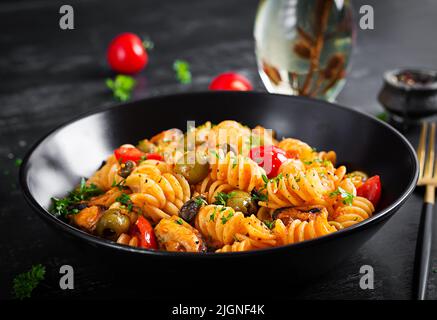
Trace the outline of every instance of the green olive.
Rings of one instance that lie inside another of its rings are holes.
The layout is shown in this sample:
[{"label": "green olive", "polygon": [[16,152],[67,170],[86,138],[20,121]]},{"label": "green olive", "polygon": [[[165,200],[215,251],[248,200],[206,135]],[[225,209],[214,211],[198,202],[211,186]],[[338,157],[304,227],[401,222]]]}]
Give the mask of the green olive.
[{"label": "green olive", "polygon": [[115,241],[116,241],[121,234],[129,231],[130,225],[130,218],[126,215],[122,214],[119,210],[115,209],[110,209],[105,211],[102,216],[97,223],[96,228],[96,232],[98,236]]},{"label": "green olive", "polygon": [[236,190],[228,194],[228,198],[226,204],[227,206],[232,207],[235,211],[239,211],[243,213],[245,215],[249,215],[256,214],[258,209],[256,202],[254,201],[249,193],[240,190]]},{"label": "green olive", "polygon": [[176,164],[175,168],[175,172],[180,174],[184,176],[190,184],[196,184],[200,182],[208,176],[209,170],[209,165],[206,159],[201,158],[200,154],[195,157],[188,157],[188,152],[184,154],[183,160]]}]

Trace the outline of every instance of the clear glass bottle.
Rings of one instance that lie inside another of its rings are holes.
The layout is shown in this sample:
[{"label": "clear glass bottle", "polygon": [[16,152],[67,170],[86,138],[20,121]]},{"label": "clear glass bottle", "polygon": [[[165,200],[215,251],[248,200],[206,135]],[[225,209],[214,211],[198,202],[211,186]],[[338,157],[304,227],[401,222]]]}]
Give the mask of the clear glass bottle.
[{"label": "clear glass bottle", "polygon": [[352,48],[354,30],[352,18],[352,8],[349,0],[262,0],[259,5],[254,30],[256,53],[259,72],[264,84],[269,92],[285,94],[309,96],[333,101],[344,85],[346,72]]}]

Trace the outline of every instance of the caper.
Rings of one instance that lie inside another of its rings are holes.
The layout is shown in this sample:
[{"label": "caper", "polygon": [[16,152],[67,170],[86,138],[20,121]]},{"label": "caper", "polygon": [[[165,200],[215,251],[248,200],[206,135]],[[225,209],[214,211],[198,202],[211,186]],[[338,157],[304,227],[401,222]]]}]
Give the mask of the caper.
[{"label": "caper", "polygon": [[239,190],[237,190],[227,195],[229,196],[227,200],[226,205],[233,208],[235,211],[239,211],[241,212],[245,215],[249,215],[256,214],[258,209],[256,202],[254,201],[249,193]]},{"label": "caper", "polygon": [[119,210],[115,209],[110,209],[105,211],[102,216],[97,223],[96,228],[96,232],[98,236],[111,240],[116,241],[122,233],[127,233],[130,227],[130,218],[126,215],[122,214]]},{"label": "caper", "polygon": [[184,176],[190,184],[196,184],[200,182],[208,176],[209,170],[209,165],[205,159],[204,159],[198,154],[194,157],[189,157],[187,152],[180,161],[179,160],[175,167],[175,172],[180,174]]},{"label": "caper", "polygon": [[129,176],[136,166],[135,162],[129,160],[124,163],[121,164],[120,168],[118,173],[121,177],[126,178]]}]

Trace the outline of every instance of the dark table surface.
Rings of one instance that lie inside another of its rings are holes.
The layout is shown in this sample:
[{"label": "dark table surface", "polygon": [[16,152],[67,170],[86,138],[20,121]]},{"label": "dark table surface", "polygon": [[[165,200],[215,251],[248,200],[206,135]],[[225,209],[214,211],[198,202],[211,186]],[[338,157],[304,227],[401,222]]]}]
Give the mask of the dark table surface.
[{"label": "dark table surface", "polygon": [[[63,3],[55,1],[3,1],[0,5],[0,72],[1,76],[0,95],[0,298],[11,298],[12,279],[15,275],[28,269],[32,264],[43,263],[47,269],[47,278],[34,295],[44,298],[71,297],[111,297],[119,295],[110,272],[98,258],[86,254],[69,239],[63,237],[41,221],[25,202],[18,185],[18,162],[37,139],[56,126],[79,114],[115,103],[105,86],[104,79],[110,75],[105,60],[105,49],[111,38],[122,31],[130,31],[149,36],[155,42],[155,50],[151,53],[149,67],[137,77],[139,84],[134,94],[134,99],[178,92],[206,90],[211,77],[226,70],[236,70],[248,76],[258,90],[265,91],[257,74],[252,31],[257,2],[252,0],[191,1],[141,1],[68,1],[75,9],[75,30],[63,31],[58,28],[59,8]],[[372,4],[375,10],[375,30],[358,31],[357,42],[347,83],[337,100],[341,104],[376,114],[382,111],[376,99],[383,72],[388,69],[406,66],[437,68],[437,43],[435,39],[437,2],[433,0],[405,0],[363,1],[354,1],[356,14],[361,4]],[[304,288],[290,292],[286,298],[314,299],[407,299],[411,298],[414,251],[423,193],[415,192],[399,212],[384,226],[382,230],[346,261],[327,276]],[[189,60],[194,79],[192,85],[183,85],[175,81],[172,64],[177,58]],[[75,268],[75,290],[63,291],[59,289],[59,267],[65,263]],[[361,290],[359,285],[361,265],[372,265],[375,272],[375,290]],[[437,273],[431,271],[428,289],[429,298],[437,299]],[[437,269],[437,244],[434,240],[432,269]],[[169,285],[164,288],[151,288],[163,295],[175,289]],[[417,131],[406,134],[414,144],[417,140]]]}]

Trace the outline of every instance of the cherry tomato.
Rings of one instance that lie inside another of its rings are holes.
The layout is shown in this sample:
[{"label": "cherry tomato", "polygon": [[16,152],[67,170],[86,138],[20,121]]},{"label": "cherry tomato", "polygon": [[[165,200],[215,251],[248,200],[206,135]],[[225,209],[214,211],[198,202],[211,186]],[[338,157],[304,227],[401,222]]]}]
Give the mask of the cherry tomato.
[{"label": "cherry tomato", "polygon": [[112,40],[107,51],[107,59],[110,66],[113,70],[120,73],[131,74],[137,73],[143,69],[147,65],[148,59],[148,55],[144,47],[141,39],[136,35],[132,33],[122,33]]},{"label": "cherry tomato", "polygon": [[154,153],[150,153],[146,154],[146,159],[149,160],[157,160],[162,161],[163,159],[163,158],[160,154]]},{"label": "cherry tomato", "polygon": [[278,175],[278,171],[283,162],[285,162],[288,158],[285,151],[275,146],[262,146],[256,147],[251,149],[249,154],[250,158],[256,162],[259,166],[263,167],[266,172],[268,178],[273,178]]},{"label": "cherry tomato", "polygon": [[139,246],[143,248],[153,249],[157,249],[158,248],[156,238],[153,227],[147,219],[140,215],[137,220],[131,234],[136,235],[139,239]]},{"label": "cherry tomato", "polygon": [[223,73],[214,78],[209,87],[210,90],[223,90],[244,91],[248,91],[253,89],[253,88],[249,80],[245,77],[237,73],[231,72],[226,72],[228,73]]},{"label": "cherry tomato", "polygon": [[366,182],[357,189],[357,195],[368,199],[375,206],[377,205],[380,199],[381,195],[381,187],[380,176],[376,175],[366,180]]},{"label": "cherry tomato", "polygon": [[124,163],[130,160],[131,161],[137,162],[141,160],[141,158],[145,156],[145,153],[134,147],[121,146],[121,147],[115,150],[114,153],[115,156],[118,161]]}]

